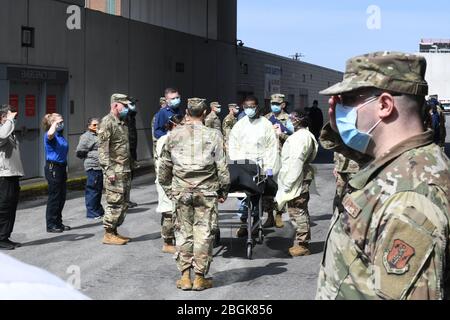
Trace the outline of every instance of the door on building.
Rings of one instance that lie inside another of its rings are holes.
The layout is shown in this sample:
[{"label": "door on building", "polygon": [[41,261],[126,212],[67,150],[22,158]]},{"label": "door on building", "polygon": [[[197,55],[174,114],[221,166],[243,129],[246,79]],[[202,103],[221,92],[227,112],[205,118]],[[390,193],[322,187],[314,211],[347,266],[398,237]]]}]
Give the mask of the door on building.
[{"label": "door on building", "polygon": [[18,112],[16,129],[15,133],[19,141],[20,145],[21,157],[25,173],[25,178],[32,178],[42,176],[40,167],[44,165],[41,162],[43,144],[41,137],[40,120],[43,116],[41,112],[41,84],[32,82],[18,82],[12,81],[10,84],[10,103]]},{"label": "door on building", "polygon": [[301,88],[299,94],[299,106],[301,110],[304,110],[309,107],[308,102],[308,90],[306,89]]}]

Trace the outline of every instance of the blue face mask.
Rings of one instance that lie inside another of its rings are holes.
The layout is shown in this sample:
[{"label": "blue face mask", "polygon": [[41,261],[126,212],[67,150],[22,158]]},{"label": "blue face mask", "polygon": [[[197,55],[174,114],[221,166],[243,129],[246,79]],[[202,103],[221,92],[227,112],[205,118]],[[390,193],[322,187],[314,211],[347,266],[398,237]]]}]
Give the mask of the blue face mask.
[{"label": "blue face mask", "polygon": [[285,126],[288,131],[292,134],[295,132],[295,128],[291,120],[289,120],[287,121]]},{"label": "blue face mask", "polygon": [[356,126],[358,114],[358,110],[370,103],[374,101],[377,98],[373,98],[362,105],[358,107],[350,107],[339,104],[336,105],[336,123],[341,137],[344,143],[349,147],[362,153],[366,153],[369,144],[372,137],[371,132],[381,123],[382,119],[381,119],[366,133],[359,131]]},{"label": "blue face mask", "polygon": [[282,110],[281,105],[271,105],[271,109],[273,113],[280,113]]},{"label": "blue face mask", "polygon": [[120,119],[125,119],[127,116],[129,112],[129,109],[125,107],[119,114]]},{"label": "blue face mask", "polygon": [[173,109],[177,109],[179,106],[181,102],[181,99],[179,98],[175,98],[170,101],[168,105]]},{"label": "blue face mask", "polygon": [[247,116],[252,119],[253,118],[256,116],[256,108],[245,108],[244,111]]},{"label": "blue face mask", "polygon": [[56,131],[60,132],[64,130],[64,123],[62,122],[60,123],[59,123],[56,129]]}]

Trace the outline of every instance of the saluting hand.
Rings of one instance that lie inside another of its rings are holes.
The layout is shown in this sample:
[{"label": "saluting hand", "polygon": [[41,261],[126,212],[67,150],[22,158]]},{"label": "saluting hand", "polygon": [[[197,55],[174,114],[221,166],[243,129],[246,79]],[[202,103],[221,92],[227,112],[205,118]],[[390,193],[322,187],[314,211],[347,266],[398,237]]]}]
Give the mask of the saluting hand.
[{"label": "saluting hand", "polygon": [[14,120],[17,115],[17,112],[8,111],[6,118],[9,120],[12,120],[10,121]]},{"label": "saluting hand", "polygon": [[336,122],[336,114],[335,112],[336,106],[340,101],[340,97],[338,96],[332,96],[329,100],[329,106],[330,104],[329,113],[330,125],[332,129],[333,130],[338,133],[338,130]]}]

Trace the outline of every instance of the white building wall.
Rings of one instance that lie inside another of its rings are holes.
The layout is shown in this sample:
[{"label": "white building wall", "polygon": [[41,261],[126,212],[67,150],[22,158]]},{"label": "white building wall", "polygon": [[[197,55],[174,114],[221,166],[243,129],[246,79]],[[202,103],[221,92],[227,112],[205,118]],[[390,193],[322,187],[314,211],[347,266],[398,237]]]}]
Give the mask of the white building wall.
[{"label": "white building wall", "polygon": [[417,53],[426,58],[427,62],[427,66],[426,79],[429,85],[429,94],[432,95],[438,94],[439,99],[450,99],[450,53]]}]

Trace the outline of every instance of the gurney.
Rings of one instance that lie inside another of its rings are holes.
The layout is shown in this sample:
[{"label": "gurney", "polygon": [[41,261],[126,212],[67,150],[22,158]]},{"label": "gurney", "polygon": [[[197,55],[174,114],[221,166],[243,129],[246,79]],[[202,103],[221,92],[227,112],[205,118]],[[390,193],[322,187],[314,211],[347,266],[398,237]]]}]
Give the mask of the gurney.
[{"label": "gurney", "polygon": [[[261,244],[264,242],[264,235],[262,225],[263,212],[262,199],[264,195],[270,195],[274,196],[276,192],[276,185],[271,177],[269,177],[263,172],[261,160],[258,163],[248,160],[229,161],[230,180],[231,184],[228,199],[233,198],[245,201],[247,209],[247,230],[246,251],[248,259],[252,259],[253,249],[256,243]],[[258,220],[253,215],[254,205],[250,198],[259,196],[258,204]],[[222,210],[218,213],[241,213],[238,208],[235,210]]]}]

